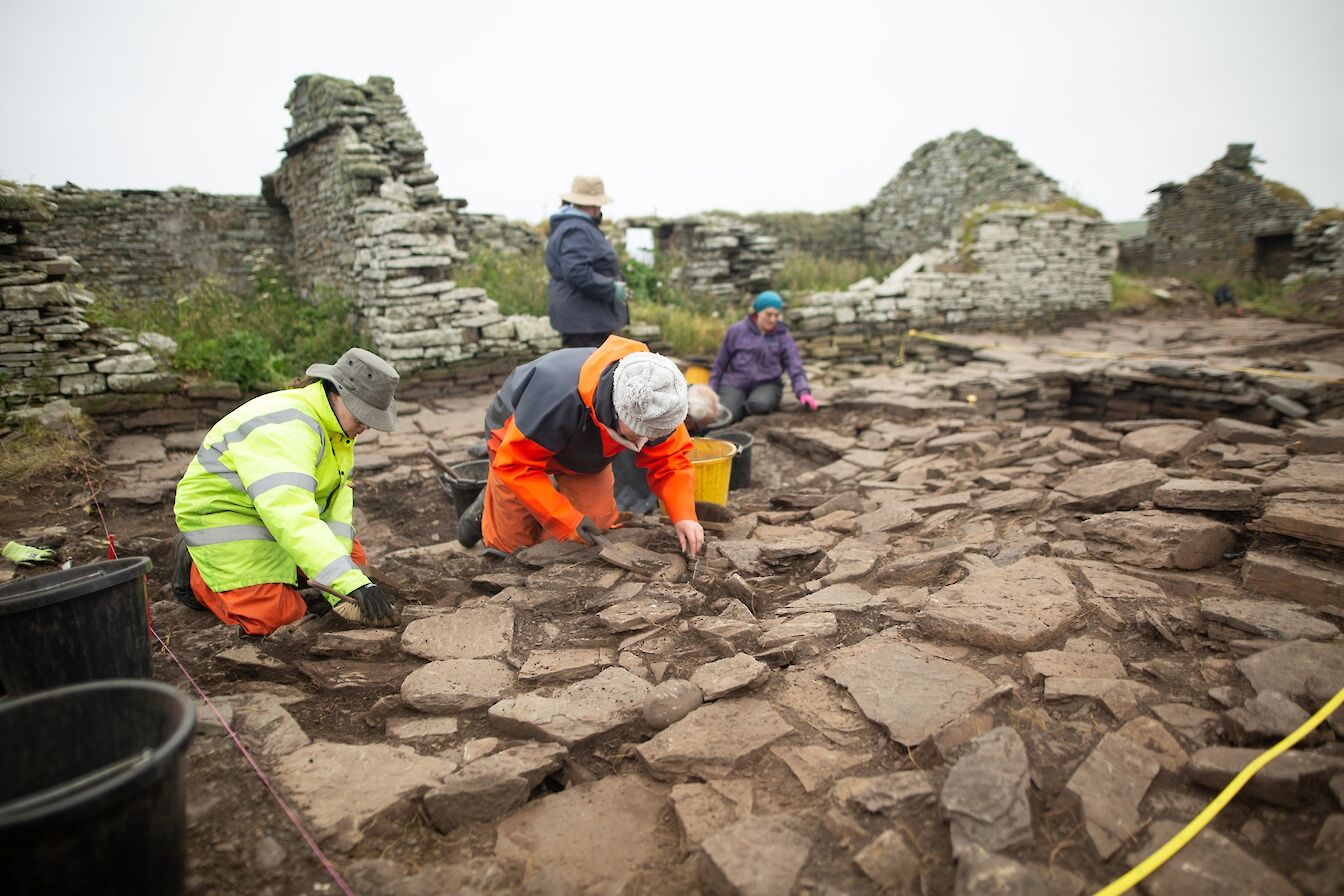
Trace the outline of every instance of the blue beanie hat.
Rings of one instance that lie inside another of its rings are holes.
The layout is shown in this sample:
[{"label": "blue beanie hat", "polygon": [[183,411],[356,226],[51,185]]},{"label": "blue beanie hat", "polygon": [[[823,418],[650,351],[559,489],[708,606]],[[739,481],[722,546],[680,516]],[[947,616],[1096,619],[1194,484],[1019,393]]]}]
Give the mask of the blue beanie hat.
[{"label": "blue beanie hat", "polygon": [[755,299],[752,305],[752,309],[753,313],[758,313],[767,308],[783,309],[783,302],[781,297],[777,292],[768,290],[760,293]]}]

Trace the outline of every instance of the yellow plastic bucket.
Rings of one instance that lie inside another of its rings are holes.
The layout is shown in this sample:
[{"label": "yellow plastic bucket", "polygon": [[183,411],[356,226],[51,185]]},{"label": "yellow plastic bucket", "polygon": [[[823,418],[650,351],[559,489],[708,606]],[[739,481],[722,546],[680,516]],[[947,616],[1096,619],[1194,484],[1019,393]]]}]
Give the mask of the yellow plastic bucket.
[{"label": "yellow plastic bucket", "polygon": [[688,385],[708,384],[711,372],[709,368],[697,365],[689,365],[685,372],[685,379]]},{"label": "yellow plastic bucket", "polygon": [[738,446],[731,442],[712,438],[694,437],[691,458],[694,475],[694,497],[696,501],[704,501],[727,506],[729,487],[733,459],[737,454]]}]

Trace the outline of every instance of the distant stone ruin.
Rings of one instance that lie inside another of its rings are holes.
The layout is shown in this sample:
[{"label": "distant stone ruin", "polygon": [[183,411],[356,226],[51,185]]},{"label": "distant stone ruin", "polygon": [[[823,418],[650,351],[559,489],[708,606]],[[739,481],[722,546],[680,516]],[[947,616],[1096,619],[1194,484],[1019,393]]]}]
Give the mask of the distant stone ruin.
[{"label": "distant stone ruin", "polygon": [[986,203],[1014,201],[1041,205],[1065,198],[1056,181],[1019,156],[1011,143],[971,130],[953,133],[920,146],[892,180],[882,188],[867,209],[864,218],[865,251],[879,257],[898,260],[940,244],[971,210]]},{"label": "distant stone ruin", "polygon": [[1154,188],[1159,197],[1144,214],[1149,223],[1145,237],[1128,245],[1121,265],[1127,270],[1146,274],[1188,277],[1203,275],[1216,277],[1280,279],[1289,273],[1293,261],[1295,230],[1312,216],[1311,204],[1294,189],[1262,177],[1253,168],[1252,144],[1230,144],[1225,155],[1211,164],[1207,170],[1183,184],[1168,182]]},{"label": "distant stone ruin", "polygon": [[1344,212],[1336,208],[1323,210],[1299,224],[1294,234],[1292,268],[1285,281],[1289,283],[1331,277],[1344,277]]},{"label": "distant stone ruin", "polygon": [[706,214],[671,220],[651,218],[621,219],[620,229],[646,227],[653,231],[656,252],[676,259],[679,263],[669,274],[670,278],[695,293],[726,300],[739,300],[771,287],[782,263],[779,257],[777,241],[764,233],[760,227],[734,216]]},{"label": "distant stone ruin", "polygon": [[964,224],[955,228],[945,246],[913,255],[881,283],[868,279],[840,292],[815,293],[788,312],[793,333],[809,357],[891,361],[909,327],[957,329],[1011,328],[1091,315],[1107,306],[1111,297],[1109,278],[1115,267],[1119,248],[1114,227],[1100,218],[1075,210],[1054,210],[1054,205],[998,204],[972,210]]},{"label": "distant stone ruin", "polygon": [[293,117],[280,170],[263,178],[261,196],[218,196],[183,187],[167,191],[87,191],[68,185],[53,192],[56,208],[46,236],[54,250],[85,259],[83,280],[92,290],[136,298],[165,300],[209,276],[240,292],[249,288],[249,277],[258,264],[271,264],[293,278],[303,296],[331,288],[351,297],[377,348],[404,372],[461,361],[532,355],[558,346],[558,338],[544,319],[523,315],[505,316],[483,290],[457,287],[451,273],[472,246],[487,246],[507,251],[539,247],[541,235],[497,216],[464,214],[465,200],[441,197],[419,133],[409,118],[390,78],[373,77],[364,86],[320,74],[298,78],[288,104]]}]

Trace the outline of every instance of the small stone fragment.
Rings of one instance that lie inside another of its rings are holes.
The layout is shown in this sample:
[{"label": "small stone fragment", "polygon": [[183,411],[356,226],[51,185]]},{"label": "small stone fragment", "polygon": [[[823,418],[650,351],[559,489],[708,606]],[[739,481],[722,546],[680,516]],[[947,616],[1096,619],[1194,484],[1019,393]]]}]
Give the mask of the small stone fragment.
[{"label": "small stone fragment", "polygon": [[655,686],[645,698],[641,715],[650,727],[661,730],[681,719],[703,704],[703,696],[698,686],[683,679],[667,679]]},{"label": "small stone fragment", "polygon": [[740,653],[732,657],[709,663],[696,669],[691,675],[690,684],[698,687],[705,701],[715,700],[737,691],[759,687],[770,678],[770,667],[749,655]]}]

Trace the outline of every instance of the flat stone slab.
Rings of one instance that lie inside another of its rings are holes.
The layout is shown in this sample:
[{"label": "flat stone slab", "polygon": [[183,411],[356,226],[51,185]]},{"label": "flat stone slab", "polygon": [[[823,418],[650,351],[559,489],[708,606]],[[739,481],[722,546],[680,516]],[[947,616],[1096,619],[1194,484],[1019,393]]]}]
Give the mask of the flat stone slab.
[{"label": "flat stone slab", "polygon": [[816,792],[841,773],[855,766],[864,764],[872,759],[872,754],[831,748],[819,745],[773,746],[770,752],[787,765],[807,793]]},{"label": "flat stone slab", "polygon": [[1164,590],[1157,584],[1123,573],[1111,566],[1089,562],[1075,564],[1094,591],[1100,597],[1109,600],[1131,600],[1146,604],[1159,604],[1165,601],[1167,596]]},{"label": "flat stone slab", "polygon": [[1154,490],[1152,501],[1156,507],[1171,509],[1226,511],[1244,511],[1254,509],[1258,499],[1258,490],[1251,485],[1223,480],[1189,479],[1174,479],[1166,482]]},{"label": "flat stone slab", "polygon": [[530,803],[498,824],[495,851],[500,858],[513,859],[533,869],[542,869],[565,885],[561,891],[591,893],[645,892],[651,889],[652,880],[641,882],[640,874],[656,874],[656,867],[676,862],[675,837],[662,821],[667,800],[663,792],[632,775],[616,775],[571,787]]},{"label": "flat stone slab", "polygon": [[1294,434],[1291,441],[1291,447],[1299,453],[1314,454],[1344,454],[1344,425],[1325,425],[1302,430]]},{"label": "flat stone slab", "polygon": [[1040,648],[1060,634],[1081,610],[1075,587],[1062,566],[1051,558],[1031,556],[1006,567],[975,572],[962,581],[932,594],[916,620],[921,629],[932,636],[955,640],[992,650],[1019,652]]},{"label": "flat stone slab", "polygon": [[224,650],[215,655],[215,661],[234,670],[271,678],[286,678],[294,672],[294,666],[264,654],[253,644],[245,644]]},{"label": "flat stone slab", "polygon": [[1263,485],[1264,494],[1271,496],[1294,492],[1335,493],[1344,492],[1344,464],[1301,456],[1290,459],[1286,466],[1268,478]]},{"label": "flat stone slab", "polygon": [[245,694],[230,696],[228,705],[232,710],[232,725],[248,747],[261,756],[267,758],[277,758],[286,756],[310,744],[311,740],[298,723],[285,708],[281,698],[271,694]]},{"label": "flat stone slab", "polygon": [[1100,702],[1119,721],[1123,722],[1138,717],[1140,710],[1140,694],[1144,693],[1145,686],[1122,679],[1082,677],[1058,677],[1046,678],[1043,696],[1045,704],[1063,703],[1079,699]]},{"label": "flat stone slab", "polygon": [[[1317,499],[1304,498],[1302,494],[1273,498],[1266,507],[1260,518],[1249,527],[1253,530],[1272,533],[1333,546],[1344,547],[1344,501],[1337,495],[1322,495]],[[1318,493],[1303,493],[1313,495]]]},{"label": "flat stone slab", "polygon": [[532,683],[542,683],[573,680],[589,677],[602,669],[616,664],[616,651],[611,648],[569,648],[552,650],[534,650],[528,654],[527,660],[519,671],[518,676],[521,681]]},{"label": "flat stone slab", "polygon": [[971,844],[965,848],[957,863],[955,893],[970,896],[996,896],[1010,894],[1014,896],[1046,896],[1051,890],[1044,877],[1033,870],[1009,858],[989,852],[981,847]]},{"label": "flat stone slab", "polygon": [[1045,493],[1037,489],[1021,488],[1012,488],[1007,490],[992,492],[979,499],[978,504],[980,510],[989,513],[1009,513],[1030,511],[1041,505],[1045,498]]},{"label": "flat stone slab", "polygon": [[166,461],[167,455],[162,441],[159,437],[146,435],[128,435],[115,438],[102,449],[101,458],[112,470],[127,469],[141,463],[160,464]]},{"label": "flat stone slab", "polygon": [[377,690],[398,688],[404,679],[416,668],[415,664],[404,661],[374,661],[334,658],[319,660],[298,661],[297,667],[320,691]]},{"label": "flat stone slab", "polygon": [[457,769],[457,764],[449,759],[421,755],[409,747],[375,743],[354,745],[319,741],[299,749],[279,759],[272,772],[276,783],[303,815],[311,831],[328,848],[351,850],[362,840],[365,827],[375,816],[399,803],[405,802],[422,789],[436,786]]},{"label": "flat stone slab", "polygon": [[935,646],[902,642],[877,634],[850,648],[828,666],[825,675],[847,689],[866,717],[883,727],[894,741],[912,749],[919,746],[946,726],[996,693],[997,687],[982,674],[951,660]]},{"label": "flat stone slab", "polygon": [[545,776],[560,769],[568,750],[557,744],[533,744],[519,746],[480,758],[447,778],[442,785],[426,793],[422,799],[427,816],[436,829],[446,833],[463,824],[494,820],[505,816],[523,804]]},{"label": "flat stone slab", "polygon": [[430,660],[485,658],[497,657],[508,652],[512,643],[514,623],[514,613],[512,609],[500,607],[479,607],[440,614],[413,621],[403,630],[401,646],[405,652]]},{"label": "flat stone slab", "polygon": [[609,607],[598,614],[599,618],[608,629],[615,632],[632,631],[670,621],[681,614],[681,606],[675,602],[643,597],[637,597]]},{"label": "flat stone slab", "polygon": [[1143,716],[1127,721],[1116,733],[1152,753],[1163,769],[1173,773],[1183,773],[1190,757],[1176,739],[1161,722],[1151,717]]},{"label": "flat stone slab", "polygon": [[968,752],[951,769],[942,789],[940,804],[950,825],[953,855],[960,855],[968,844],[975,844],[994,852],[1030,844],[1032,840],[1032,817],[1028,793],[1030,771],[1025,746],[1020,736],[1010,727],[997,727],[972,741]]},{"label": "flat stone slab", "polygon": [[415,670],[403,680],[400,691],[403,703],[425,713],[453,713],[490,705],[512,689],[515,683],[513,670],[501,661],[490,659],[436,660]]},{"label": "flat stone slab", "polygon": [[1225,417],[1212,420],[1208,426],[1211,437],[1217,441],[1232,444],[1246,443],[1280,445],[1288,440],[1287,432],[1274,428]]},{"label": "flat stone slab", "polygon": [[311,649],[312,653],[324,656],[344,657],[362,659],[375,658],[397,643],[398,633],[393,629],[358,629],[324,632],[318,636]]},{"label": "flat stone slab", "polygon": [[921,521],[921,516],[910,506],[893,501],[882,505],[874,511],[857,516],[853,521],[857,531],[862,534],[886,533],[914,526]]},{"label": "flat stone slab", "polygon": [[385,727],[385,732],[389,738],[405,741],[412,740],[421,740],[453,736],[457,733],[459,726],[457,719],[451,716],[410,717],[388,718]]},{"label": "flat stone slab", "polygon": [[[1259,896],[1301,896],[1298,888],[1211,827],[1207,827],[1183,847],[1175,860],[1166,862],[1152,873],[1143,883],[1144,892],[1152,896],[1225,896],[1232,893],[1253,893]],[[1136,864],[1168,841],[1183,827],[1182,823],[1161,820],[1153,822],[1146,833],[1146,845],[1142,852],[1136,854],[1131,864]]]},{"label": "flat stone slab", "polygon": [[1344,605],[1344,570],[1300,555],[1271,553],[1266,551],[1249,551],[1241,563],[1242,586],[1245,590],[1314,606],[1331,605]]},{"label": "flat stone slab", "polygon": [[821,585],[828,586],[854,581],[867,575],[872,572],[882,555],[871,546],[856,544],[852,542],[843,542],[827,554],[834,566],[833,570],[821,579]]},{"label": "flat stone slab", "polygon": [[1030,680],[1035,681],[1053,677],[1123,679],[1126,675],[1123,663],[1110,651],[1096,652],[1050,650],[1024,654],[1024,668]]},{"label": "flat stone slab", "polygon": [[795,645],[803,641],[827,639],[838,633],[838,624],[834,614],[827,612],[800,614],[775,625],[759,636],[760,646],[767,649],[789,645]]},{"label": "flat stone slab", "polygon": [[1316,678],[1320,686],[1333,693],[1344,687],[1344,644],[1328,644],[1304,640],[1295,640],[1273,647],[1237,661],[1236,666],[1257,692],[1278,691],[1293,699],[1302,699],[1310,696],[1309,679]]},{"label": "flat stone slab", "polygon": [[872,725],[864,716],[848,693],[833,682],[810,671],[786,670],[780,674],[784,684],[773,695],[775,705],[787,709],[805,725],[830,742],[844,746],[856,746],[872,731]]},{"label": "flat stone slab", "polygon": [[1156,510],[1108,513],[1085,520],[1083,527],[1088,549],[1095,555],[1117,562],[1128,563],[1147,568],[1173,568],[1191,570],[1212,566],[1222,562],[1224,554],[1233,548],[1236,542],[1236,530],[1225,524],[1197,515],[1177,514]]},{"label": "flat stone slab", "polygon": [[1112,461],[1078,469],[1057,486],[1055,491],[1062,506],[1068,509],[1091,512],[1106,512],[1133,508],[1150,499],[1156,487],[1169,478],[1148,459]]},{"label": "flat stone slab", "polygon": [[1224,715],[1228,728],[1235,742],[1243,744],[1254,744],[1276,741],[1288,735],[1308,720],[1309,714],[1278,691],[1264,691],[1249,699],[1243,706],[1229,710]]},{"label": "flat stone slab", "polygon": [[832,791],[832,798],[841,805],[859,807],[870,813],[889,815],[900,817],[920,807],[932,805],[938,796],[928,772],[913,770],[866,778],[851,777],[838,780]]},{"label": "flat stone slab", "polygon": [[692,846],[698,845],[706,838],[731,825],[741,818],[750,815],[754,803],[751,782],[723,780],[704,783],[679,784],[672,787],[670,795],[676,816],[682,830],[685,843]]},{"label": "flat stone slab", "polygon": [[721,896],[786,896],[794,891],[798,877],[809,856],[812,843],[798,832],[799,823],[787,816],[748,816],[707,838],[701,845],[699,860],[700,880],[709,892]]},{"label": "flat stone slab", "polygon": [[504,731],[527,737],[540,737],[570,746],[614,730],[639,718],[645,698],[652,688],[649,683],[620,667],[613,666],[605,669],[593,678],[567,686],[552,696],[533,693],[503,700],[491,707],[488,714],[492,722]]},{"label": "flat stone slab", "polygon": [[802,598],[793,601],[778,610],[780,614],[794,614],[824,612],[860,612],[885,606],[886,601],[882,596],[869,593],[857,585],[845,583],[830,585]]},{"label": "flat stone slab", "polygon": [[[1322,790],[1330,778],[1344,770],[1344,758],[1303,751],[1300,747],[1282,754],[1266,765],[1246,784],[1243,794],[1285,807],[1296,807],[1304,793]],[[1214,746],[1201,749],[1191,756],[1187,769],[1190,779],[1202,786],[1214,790],[1221,790],[1262,752],[1262,748],[1245,748]]]},{"label": "flat stone slab", "polygon": [[691,674],[690,683],[700,689],[704,701],[715,700],[737,691],[759,687],[770,678],[770,667],[764,663],[747,654],[739,653],[732,657],[712,662],[698,668]]},{"label": "flat stone slab", "polygon": [[1300,605],[1270,600],[1253,600],[1222,597],[1211,597],[1200,602],[1200,610],[1205,619],[1256,635],[1279,640],[1330,640],[1341,634],[1337,625],[1305,613]]},{"label": "flat stone slab", "polygon": [[774,741],[793,732],[793,728],[763,700],[742,698],[703,705],[635,749],[653,777],[669,780],[685,777],[722,778],[731,774],[735,766]]},{"label": "flat stone slab", "polygon": [[1160,465],[1171,464],[1188,456],[1207,440],[1206,434],[1197,428],[1171,424],[1163,424],[1136,430],[1127,434],[1120,440],[1119,449],[1122,456],[1144,458]]},{"label": "flat stone slab", "polygon": [[1115,733],[1106,734],[1066,783],[1065,790],[1077,797],[1081,805],[1087,834],[1100,857],[1108,860],[1131,837],[1139,832],[1141,823],[1138,808],[1160,768],[1158,759],[1130,740]]}]

